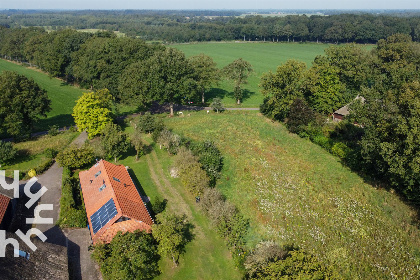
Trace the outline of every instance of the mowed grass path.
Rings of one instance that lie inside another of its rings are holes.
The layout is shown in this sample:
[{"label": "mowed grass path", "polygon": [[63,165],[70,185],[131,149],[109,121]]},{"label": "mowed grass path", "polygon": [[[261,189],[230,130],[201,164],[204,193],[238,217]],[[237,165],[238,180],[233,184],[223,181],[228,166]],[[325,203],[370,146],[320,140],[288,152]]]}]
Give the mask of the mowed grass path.
[{"label": "mowed grass path", "polygon": [[[251,63],[255,71],[249,79],[249,83],[244,86],[245,92],[242,107],[258,107],[263,101],[263,96],[258,86],[262,74],[269,71],[275,71],[278,66],[290,59],[294,59],[305,62],[309,68],[315,57],[324,54],[324,50],[330,46],[327,44],[305,43],[248,43],[240,42],[236,43],[216,42],[211,43],[197,43],[170,45],[182,51],[189,57],[203,53],[213,58],[219,68],[222,68],[237,59],[242,58]],[[237,106],[233,97],[233,85],[231,82],[223,81],[207,95],[207,100],[217,96],[222,98],[223,104],[226,106],[233,107]]]},{"label": "mowed grass path", "polygon": [[56,78],[51,78],[46,74],[34,69],[29,68],[1,59],[0,60],[0,72],[5,71],[13,71],[25,76],[33,79],[41,88],[46,90],[51,101],[51,106],[52,110],[48,113],[46,118],[41,118],[35,127],[35,131],[41,131],[48,130],[50,126],[55,125],[61,127],[73,125],[74,121],[71,115],[77,99],[86,91],[64,83],[63,81]]},{"label": "mowed grass path", "polygon": [[[179,215],[186,214],[189,220],[194,226],[193,233],[195,237],[186,247],[186,252],[180,257],[179,266],[174,268],[171,259],[161,259],[160,266],[162,273],[157,279],[233,279],[241,279],[241,273],[235,268],[232,258],[223,241],[210,226],[209,221],[199,210],[194,197],[185,190],[181,185],[179,179],[174,179],[170,177],[169,170],[172,165],[173,157],[170,157],[166,151],[151,144],[149,153],[141,158],[136,163],[134,155],[121,160],[121,163],[131,168],[135,174],[145,194],[150,197],[152,204],[157,197],[168,199],[167,210]],[[152,142],[151,137],[146,135],[144,139],[148,144]],[[126,130],[131,132],[131,127]]]},{"label": "mowed grass path", "polygon": [[396,277],[403,279],[420,279],[419,265],[420,261],[420,232],[413,221],[416,214],[394,194],[374,187],[366,183],[357,175],[341,164],[338,159],[316,145],[289,132],[282,124],[272,122],[256,112],[238,112],[228,111],[220,114],[192,113],[190,118],[169,118],[165,120],[166,125],[177,133],[196,140],[213,140],[224,156],[224,168],[218,186],[228,198],[238,206],[243,214],[251,219],[252,230],[248,240],[251,247],[260,240],[273,239],[282,244],[294,244],[312,253],[347,279],[388,279]]}]

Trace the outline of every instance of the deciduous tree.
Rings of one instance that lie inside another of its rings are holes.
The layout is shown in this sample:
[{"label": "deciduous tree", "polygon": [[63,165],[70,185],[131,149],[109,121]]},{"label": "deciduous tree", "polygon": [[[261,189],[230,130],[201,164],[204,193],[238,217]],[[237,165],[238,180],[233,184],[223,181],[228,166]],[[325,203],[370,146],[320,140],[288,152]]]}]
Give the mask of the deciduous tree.
[{"label": "deciduous tree", "polygon": [[203,54],[198,55],[190,57],[188,60],[192,67],[194,71],[193,75],[195,80],[196,80],[198,89],[201,94],[201,100],[204,105],[205,101],[205,93],[210,87],[212,85],[216,83],[220,80],[220,72],[212,58]]},{"label": "deciduous tree", "polygon": [[73,110],[73,114],[72,115],[74,118],[79,131],[83,131],[86,130],[90,139],[99,134],[104,129],[107,124],[111,123],[112,119],[112,105],[113,99],[108,90],[104,89],[94,92],[88,92],[83,94],[77,101],[77,103]]},{"label": "deciduous tree", "polygon": [[242,85],[247,83],[247,80],[249,76],[253,71],[253,69],[250,63],[246,61],[241,58],[239,58],[226,66],[222,69],[228,79],[233,80],[235,85],[234,86],[234,96],[237,101],[237,104],[240,104],[243,96],[243,93],[241,87]]},{"label": "deciduous tree", "polygon": [[117,124],[108,123],[101,132],[101,144],[104,150],[105,154],[108,158],[114,158],[115,163],[120,156],[129,149],[130,143],[127,136],[120,128]]}]

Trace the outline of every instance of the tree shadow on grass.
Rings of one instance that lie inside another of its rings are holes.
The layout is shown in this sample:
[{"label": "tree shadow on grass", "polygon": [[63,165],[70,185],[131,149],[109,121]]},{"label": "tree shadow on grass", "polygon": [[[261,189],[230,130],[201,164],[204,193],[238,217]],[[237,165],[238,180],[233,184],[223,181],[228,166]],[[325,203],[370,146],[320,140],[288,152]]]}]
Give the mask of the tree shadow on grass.
[{"label": "tree shadow on grass", "polygon": [[149,211],[149,213],[152,213],[152,205],[150,199],[149,199],[141,185],[134,172],[132,169],[128,169],[128,172],[135,185],[135,186],[146,206]]},{"label": "tree shadow on grass", "polygon": [[220,98],[222,99],[226,97],[232,95],[233,97],[233,93],[231,93],[223,89],[217,88],[212,88],[211,90],[207,92],[205,96],[206,97],[206,101],[209,105],[212,102],[213,98]]},{"label": "tree shadow on grass", "polygon": [[60,127],[60,128],[67,127],[74,125],[74,120],[71,114],[60,114],[62,115],[57,115],[52,117],[46,118],[41,119],[36,122],[35,125],[33,132],[44,131],[48,131],[51,126],[56,125]]}]

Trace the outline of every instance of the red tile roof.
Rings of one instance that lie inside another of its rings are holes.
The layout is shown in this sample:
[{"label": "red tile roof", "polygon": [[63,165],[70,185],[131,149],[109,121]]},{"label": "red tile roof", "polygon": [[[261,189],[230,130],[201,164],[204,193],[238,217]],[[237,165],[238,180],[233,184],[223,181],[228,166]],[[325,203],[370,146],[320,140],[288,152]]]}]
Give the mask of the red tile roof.
[{"label": "red tile roof", "polygon": [[99,238],[102,242],[107,243],[111,242],[115,235],[119,232],[133,232],[137,230],[143,230],[149,233],[151,232],[151,226],[147,224],[140,221],[130,220],[126,220],[128,221],[124,221],[115,223],[108,228]]},{"label": "red tile roof", "polygon": [[[115,228],[123,229],[119,224],[123,222],[116,223],[122,216],[146,225],[150,228],[153,223],[153,221],[126,168],[122,165],[115,165],[104,160],[101,160],[87,171],[83,171],[79,173],[80,181],[93,243],[103,239],[110,243],[109,237],[116,235]],[[113,218],[97,232],[93,233],[92,223],[90,217],[112,198],[114,201],[118,214]],[[145,225],[140,225],[138,229],[144,229]],[[99,189],[104,185],[106,187],[101,190]],[[132,223],[126,223],[122,225],[128,224],[132,225]],[[100,236],[108,236],[103,238]]]},{"label": "red tile roof", "polygon": [[0,223],[2,223],[3,219],[9,205],[11,199],[8,197],[1,194],[0,195]]}]

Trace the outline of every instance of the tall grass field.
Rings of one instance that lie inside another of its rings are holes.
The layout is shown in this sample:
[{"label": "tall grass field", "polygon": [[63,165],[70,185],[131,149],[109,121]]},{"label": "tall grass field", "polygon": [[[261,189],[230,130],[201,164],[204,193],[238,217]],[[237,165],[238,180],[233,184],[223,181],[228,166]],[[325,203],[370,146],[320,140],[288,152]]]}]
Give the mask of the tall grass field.
[{"label": "tall grass field", "polygon": [[[263,96],[258,85],[262,74],[269,71],[275,71],[278,66],[290,59],[294,59],[305,62],[309,68],[315,57],[324,54],[324,50],[330,46],[327,44],[305,43],[264,43],[232,42],[228,43],[224,42],[216,42],[212,43],[200,43],[182,44],[170,45],[182,51],[189,57],[203,53],[213,58],[219,68],[222,68],[237,59],[242,58],[251,63],[254,72],[249,79],[248,84],[244,86],[245,92],[242,107],[258,107],[263,101]],[[237,107],[236,103],[233,97],[233,83],[223,80],[220,84],[215,86],[207,96],[207,101],[215,97],[221,97],[224,105],[228,107]]]},{"label": "tall grass field", "polygon": [[252,248],[260,240],[274,240],[283,245],[296,245],[316,256],[345,279],[420,279],[420,242],[418,225],[415,221],[416,215],[415,211],[405,204],[391,191],[376,188],[342,165],[339,160],[318,146],[289,132],[282,124],[268,120],[257,112],[245,111],[227,111],[223,113],[207,114],[203,112],[191,113],[191,117],[178,117],[166,119],[165,124],[176,133],[197,140],[212,140],[221,151],[224,157],[224,166],[221,178],[217,186],[251,221],[252,230],[248,237],[248,244]]}]

